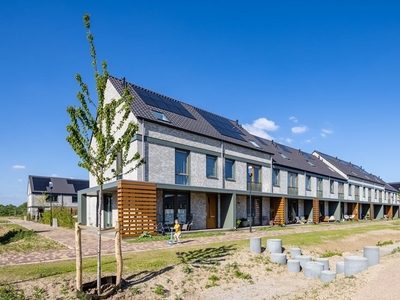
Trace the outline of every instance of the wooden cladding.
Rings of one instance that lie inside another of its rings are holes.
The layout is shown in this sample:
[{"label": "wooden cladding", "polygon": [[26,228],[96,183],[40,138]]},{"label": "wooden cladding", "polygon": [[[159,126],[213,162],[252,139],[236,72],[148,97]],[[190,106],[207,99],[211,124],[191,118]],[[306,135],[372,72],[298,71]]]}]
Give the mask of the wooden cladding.
[{"label": "wooden cladding", "polygon": [[273,213],[273,217],[274,225],[281,225],[285,224],[285,198],[271,198],[271,210]]},{"label": "wooden cladding", "polygon": [[153,235],[155,235],[157,226],[156,219],[156,184],[154,183],[131,181],[122,180],[118,182],[118,218],[120,225],[121,238],[134,237],[140,236],[144,232],[149,232]]},{"label": "wooden cladding", "polygon": [[313,201],[313,215],[312,213],[313,219],[313,223],[317,224],[320,223],[320,215],[319,200],[318,198],[314,198]]}]

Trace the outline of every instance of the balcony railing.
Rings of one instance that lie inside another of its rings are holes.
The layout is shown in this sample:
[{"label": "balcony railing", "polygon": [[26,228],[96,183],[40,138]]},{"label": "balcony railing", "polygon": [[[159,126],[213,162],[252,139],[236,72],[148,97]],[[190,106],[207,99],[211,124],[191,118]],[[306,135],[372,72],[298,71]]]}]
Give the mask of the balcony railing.
[{"label": "balcony railing", "polygon": [[262,187],[261,183],[255,182],[247,182],[247,190],[250,190],[250,186],[252,191],[262,191]]},{"label": "balcony railing", "polygon": [[298,195],[298,187],[288,187],[288,194],[293,195]]},{"label": "balcony railing", "polygon": [[338,198],[340,199],[344,199],[344,193],[338,193]]},{"label": "balcony railing", "polygon": [[317,196],[318,198],[322,198],[323,194],[323,191],[321,190],[317,190]]},{"label": "balcony railing", "polygon": [[359,200],[360,196],[359,195],[355,195],[355,200]]}]

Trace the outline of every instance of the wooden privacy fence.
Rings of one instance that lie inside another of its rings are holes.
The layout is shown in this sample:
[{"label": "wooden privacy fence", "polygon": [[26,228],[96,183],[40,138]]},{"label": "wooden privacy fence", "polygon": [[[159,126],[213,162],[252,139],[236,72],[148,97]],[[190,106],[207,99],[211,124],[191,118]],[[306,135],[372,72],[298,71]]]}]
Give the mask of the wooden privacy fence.
[{"label": "wooden privacy fence", "polygon": [[317,224],[320,223],[319,216],[320,218],[319,202],[319,198],[314,198],[313,201],[313,213],[312,215],[313,219],[313,223]]},{"label": "wooden privacy fence", "polygon": [[139,236],[144,232],[149,232],[153,235],[157,234],[156,227],[157,229],[156,216],[156,184],[154,183],[121,180],[118,184],[118,220],[120,224],[120,230],[122,238]]}]

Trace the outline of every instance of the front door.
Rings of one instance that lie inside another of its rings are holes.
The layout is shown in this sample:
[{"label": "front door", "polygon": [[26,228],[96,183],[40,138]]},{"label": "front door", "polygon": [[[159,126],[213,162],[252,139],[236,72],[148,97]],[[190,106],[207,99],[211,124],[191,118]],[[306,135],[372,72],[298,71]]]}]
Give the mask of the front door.
[{"label": "front door", "polygon": [[217,208],[216,196],[214,195],[207,195],[206,208],[207,217],[206,218],[206,228],[209,229],[216,228],[217,226],[217,222],[216,218]]},{"label": "front door", "polygon": [[104,214],[104,219],[103,228],[105,229],[110,228],[113,226],[112,221],[112,197],[110,196],[105,196],[104,199],[104,204],[103,208]]}]

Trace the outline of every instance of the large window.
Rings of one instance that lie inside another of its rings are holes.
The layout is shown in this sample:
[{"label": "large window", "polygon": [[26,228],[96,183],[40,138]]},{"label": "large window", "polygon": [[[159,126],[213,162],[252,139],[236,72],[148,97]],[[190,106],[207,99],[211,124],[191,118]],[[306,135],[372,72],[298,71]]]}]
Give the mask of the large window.
[{"label": "large window", "polygon": [[206,157],[206,176],[210,178],[216,178],[217,176],[217,157],[208,155]]},{"label": "large window", "polygon": [[251,164],[247,165],[247,169],[249,172],[249,167],[251,167],[251,177],[248,171],[247,174],[247,179],[248,185],[247,187],[249,191],[250,187],[252,188],[250,189],[257,191],[261,191],[261,166],[255,165],[249,165]]},{"label": "large window", "polygon": [[306,175],[306,190],[311,191],[311,177],[310,175]]},{"label": "large window", "polygon": [[179,223],[184,225],[187,221],[189,214],[189,194],[185,193],[178,193],[172,192],[170,193],[165,193],[164,196],[163,211],[164,219],[164,223],[167,224],[173,225],[175,219],[178,219]]},{"label": "large window", "polygon": [[288,187],[296,187],[297,189],[297,183],[298,185],[297,177],[298,179],[297,173],[295,173],[289,172],[288,175]]},{"label": "large window", "polygon": [[225,159],[225,179],[229,180],[233,180],[235,179],[234,172],[235,174],[234,162],[233,160]]},{"label": "large window", "polygon": [[188,180],[189,176],[188,169],[188,152],[181,150],[176,150],[175,153],[175,183],[177,184],[188,185]]},{"label": "large window", "polygon": [[292,195],[297,195],[298,193],[298,173],[288,172],[288,193]]},{"label": "large window", "polygon": [[274,187],[275,186],[280,186],[280,170],[278,169],[273,169],[272,179]]},{"label": "large window", "polygon": [[330,180],[330,193],[333,194],[334,192],[334,180]]}]

